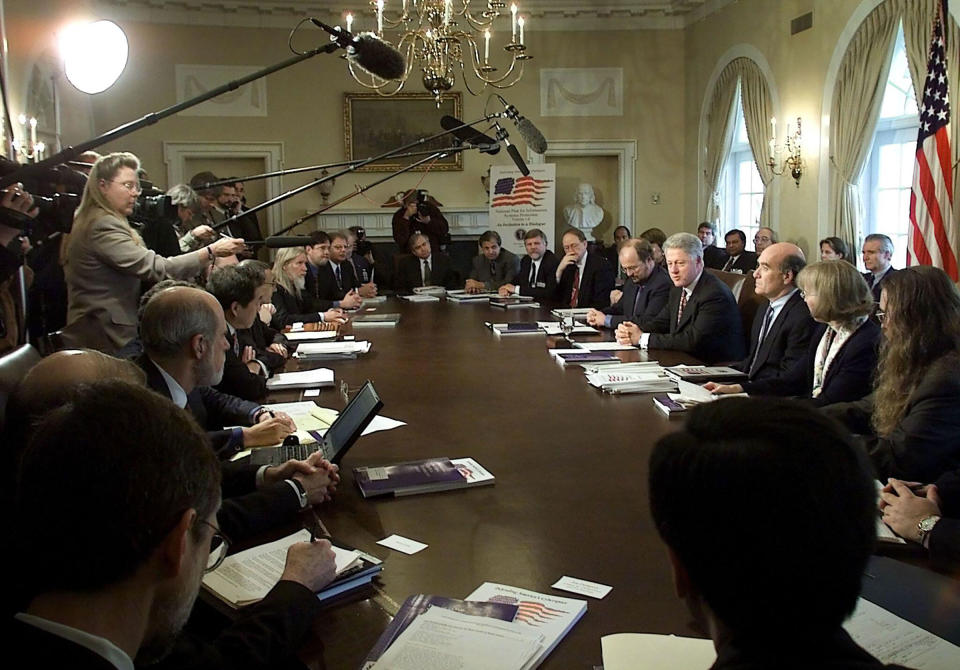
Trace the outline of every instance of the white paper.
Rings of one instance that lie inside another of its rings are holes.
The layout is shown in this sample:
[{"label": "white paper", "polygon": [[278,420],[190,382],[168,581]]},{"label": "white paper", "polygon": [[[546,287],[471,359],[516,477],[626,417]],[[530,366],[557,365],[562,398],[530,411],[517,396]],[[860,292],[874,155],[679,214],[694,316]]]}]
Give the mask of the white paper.
[{"label": "white paper", "polygon": [[320,389],[305,389],[303,396],[310,398],[314,397],[318,397],[320,393]]},{"label": "white paper", "polygon": [[291,331],[289,332],[298,332],[303,331],[304,326],[304,322],[294,322],[291,326]]},{"label": "white paper", "polygon": [[334,378],[334,374],[331,369],[323,368],[319,368],[311,370],[283,373],[278,374],[267,381],[266,385],[269,390],[284,388],[309,387],[319,385],[332,385]]},{"label": "white paper", "polygon": [[427,294],[416,294],[414,295],[403,296],[403,299],[409,302],[414,303],[439,302],[440,298],[435,295]]},{"label": "white paper", "polygon": [[377,542],[377,544],[411,555],[419,552],[428,547],[429,545],[407,538],[394,534]]},{"label": "white paper", "polygon": [[294,356],[305,356],[323,354],[334,354],[365,353],[369,352],[372,344],[368,341],[344,341],[340,342],[311,342],[300,344]]},{"label": "white paper", "polygon": [[956,670],[960,665],[960,648],[861,597],[853,614],[843,626],[853,640],[882,662],[888,664],[899,664],[918,670]]},{"label": "white paper", "polygon": [[[390,430],[407,424],[405,422],[378,415],[374,417],[361,434],[366,435],[376,432]],[[323,424],[319,427],[311,430],[315,430],[322,436],[326,430],[335,420],[339,413],[338,411],[328,408],[315,406],[311,411],[311,415],[318,421]]]},{"label": "white paper", "polygon": [[337,330],[326,330],[328,331],[293,332],[287,333],[285,336],[288,340],[292,342],[328,339],[335,339],[337,336]]},{"label": "white paper", "polygon": [[716,653],[712,640],[707,639],[680,637],[669,635],[634,633],[623,633],[603,636],[601,640],[603,665],[604,670],[706,670],[716,661]]},{"label": "white paper", "polygon": [[579,342],[575,343],[578,348],[590,351],[609,351],[632,350],[636,350],[635,345],[620,344],[613,341],[605,341],[603,342]]},{"label": "white paper", "polygon": [[602,584],[567,576],[563,576],[555,583],[551,586],[554,588],[599,599],[603,598],[612,590],[612,586]]},{"label": "white paper", "polygon": [[530,667],[530,662],[542,646],[542,636],[517,624],[484,617],[466,615],[439,607],[431,607],[413,621],[393,643],[373,667],[397,670],[451,669],[464,670],[519,670]]}]

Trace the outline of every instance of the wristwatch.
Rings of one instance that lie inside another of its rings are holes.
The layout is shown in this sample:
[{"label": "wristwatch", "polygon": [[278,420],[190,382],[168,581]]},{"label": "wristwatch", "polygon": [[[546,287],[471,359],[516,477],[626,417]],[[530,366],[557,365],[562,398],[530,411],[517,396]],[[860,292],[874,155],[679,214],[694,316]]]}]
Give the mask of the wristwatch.
[{"label": "wristwatch", "polygon": [[933,530],[934,527],[941,517],[937,515],[931,515],[920,520],[917,525],[918,531],[919,541],[922,545],[928,533]]},{"label": "wristwatch", "polygon": [[289,482],[293,485],[297,492],[301,509],[305,509],[309,506],[309,502],[306,491],[302,483],[296,479],[292,478],[287,480]]}]

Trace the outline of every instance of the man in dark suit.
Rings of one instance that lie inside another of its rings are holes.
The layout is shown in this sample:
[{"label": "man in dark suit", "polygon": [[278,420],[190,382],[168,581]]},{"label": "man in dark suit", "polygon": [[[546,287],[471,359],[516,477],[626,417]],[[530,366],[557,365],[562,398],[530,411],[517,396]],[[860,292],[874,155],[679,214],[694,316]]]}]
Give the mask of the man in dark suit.
[{"label": "man in dark suit", "polygon": [[602,311],[591,309],[586,318],[588,324],[596,327],[615,328],[624,321],[642,323],[656,316],[666,305],[672,283],[668,275],[655,263],[652,246],[644,239],[633,239],[625,242],[621,247],[619,255],[619,264],[627,274],[628,280],[624,286],[621,298],[614,304]]},{"label": "man in dark suit", "polygon": [[630,237],[630,230],[625,226],[620,225],[614,231],[614,244],[608,247],[603,250],[603,255],[614,270],[615,272],[615,287],[619,288],[625,284],[627,280],[627,274],[619,264],[619,251]]},{"label": "man in dark suit", "polygon": [[451,259],[443,252],[434,253],[428,236],[422,233],[415,233],[409,237],[411,255],[405,255],[399,258],[397,277],[397,290],[402,293],[411,294],[415,287],[428,286],[441,286],[448,289],[455,289],[459,282],[459,276],[453,268]]},{"label": "man in dark suit", "polygon": [[[220,467],[197,424],[169,401],[135,384],[109,379],[78,388],[69,403],[47,415],[36,429],[32,443],[23,456],[17,497],[16,570],[30,590],[26,609],[7,621],[8,663],[15,667],[64,667],[111,670],[159,661],[158,668],[232,668],[260,662],[259,667],[286,667],[320,609],[314,593],[332,580],[335,572],[334,555],[327,541],[299,543],[291,547],[280,582],[212,644],[186,640],[179,634],[189,615],[204,573],[226,556],[227,545],[217,524],[220,499]],[[48,523],[63,511],[64,500],[69,501],[71,522],[57,534],[69,549],[69,560],[60,552],[50,551]],[[178,656],[161,660],[173,648]]]},{"label": "man in dark suit", "polygon": [[610,305],[610,293],[614,287],[614,272],[610,265],[601,254],[588,252],[588,246],[583,231],[571,228],[564,233],[561,239],[565,254],[558,265],[556,273],[559,301],[563,307],[588,307],[602,310]]},{"label": "man in dark suit", "polygon": [[539,229],[534,228],[527,231],[524,240],[525,248],[527,253],[520,261],[520,267],[517,278],[517,283],[509,283],[500,287],[499,294],[504,297],[515,295],[529,296],[546,303],[555,302],[557,289],[556,271],[559,261],[553,253],[547,249],[546,235]]},{"label": "man in dark suit", "polygon": [[703,270],[702,245],[698,238],[688,233],[676,233],[666,240],[664,249],[668,267],[673,285],[668,302],[656,317],[640,324],[625,321],[617,327],[617,342],[638,345],[644,349],[669,349],[687,352],[706,363],[739,360],[745,356],[745,342],[737,303],[729,288],[712,274]]},{"label": "man in dark suit", "polygon": [[863,275],[873,295],[875,303],[879,304],[883,281],[896,271],[892,266],[891,261],[894,248],[892,241],[887,235],[874,233],[865,237],[862,248],[862,259],[867,271]]},{"label": "man in dark suit", "polygon": [[239,331],[251,328],[257,319],[261,303],[257,285],[252,277],[234,266],[215,269],[208,280],[207,289],[217,300],[223,309],[227,328],[227,338],[229,346],[226,352],[223,376],[215,388],[221,392],[251,401],[260,402],[267,396],[266,382],[270,371],[256,359],[256,352],[252,346],[240,346]]},{"label": "man in dark suit", "polygon": [[[711,670],[757,670],[773,668],[823,668],[877,670],[886,667],[854,642],[841,626],[857,606],[863,575],[875,543],[877,511],[872,472],[863,451],[846,431],[811,408],[782,399],[735,398],[694,407],[682,428],[658,441],[649,462],[650,507],[655,525],[668,548],[675,589],[702,630],[710,631],[717,654]],[[709,510],[722,505],[723,521],[718,524]]]},{"label": "man in dark suit", "polygon": [[500,236],[496,231],[488,230],[481,235],[478,242],[480,253],[473,258],[471,271],[464,287],[468,293],[497,292],[502,285],[515,282],[519,269],[519,260],[516,255],[506,249],[502,248],[502,241]]},{"label": "man in dark suit", "polygon": [[728,257],[722,268],[723,271],[741,274],[751,273],[756,269],[757,263],[757,255],[756,253],[745,250],[746,237],[742,230],[735,229],[730,231],[725,235],[726,251]]},{"label": "man in dark suit", "polygon": [[757,311],[752,328],[749,353],[746,358],[732,366],[748,375],[748,380],[739,384],[720,384],[709,382],[704,386],[714,393],[746,393],[759,395],[802,396],[810,391],[797,381],[790,382],[789,373],[797,362],[806,358],[815,323],[796,286],[796,277],[806,264],[801,248],[789,243],[777,243],[766,248],[760,255],[758,268],[754,273],[756,293],[770,301],[765,310]]},{"label": "man in dark suit", "polygon": [[292,346],[283,333],[272,328],[270,324],[277,309],[271,303],[275,285],[272,268],[266,263],[255,259],[246,259],[236,266],[238,270],[249,275],[258,287],[258,300],[261,304],[257,317],[249,329],[238,329],[238,336],[240,348],[252,347],[255,353],[255,359],[271,372],[281,371],[290,356]]},{"label": "man in dark suit", "polygon": [[719,270],[723,268],[727,260],[728,256],[726,251],[716,246],[717,225],[712,222],[706,221],[699,224],[697,235],[703,245],[704,251],[704,263],[705,267]]},{"label": "man in dark suit", "polygon": [[357,302],[354,306],[358,306],[361,299],[359,291],[360,287],[353,269],[348,260],[349,244],[348,236],[341,232],[334,232],[329,235],[330,243],[328,260],[317,268],[317,297],[322,301],[330,301],[334,307],[349,308],[350,304]]}]

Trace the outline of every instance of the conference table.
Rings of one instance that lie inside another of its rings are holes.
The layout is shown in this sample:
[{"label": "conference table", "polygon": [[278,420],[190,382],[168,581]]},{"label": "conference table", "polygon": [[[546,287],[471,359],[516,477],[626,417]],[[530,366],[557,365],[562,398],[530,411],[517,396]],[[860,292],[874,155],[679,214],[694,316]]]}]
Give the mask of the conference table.
[{"label": "conference table", "polygon": [[[483,322],[553,320],[547,308],[501,310],[482,303],[412,303],[391,297],[375,311],[402,314],[397,326],[346,327],[341,332],[372,342],[371,351],[355,359],[300,364],[299,368],[328,367],[335,371],[336,387],[322,390],[317,403],[342,410],[341,382],[354,390],[370,379],[384,402],[381,415],[406,422],[406,426],[361,437],[341,463],[342,482],[333,501],[316,509],[334,537],[383,559],[383,571],[374,589],[327,609],[314,626],[327,668],[356,668],[406,597],[419,593],[462,598],[486,581],[588,601],[588,611],[544,662],[544,668],[590,668],[601,663],[600,637],[609,633],[635,631],[704,636],[691,628],[691,618],[674,593],[668,560],[648,512],[647,461],[657,439],[680,425],[657,411],[649,394],[607,395],[588,385],[581,366],[562,368],[547,351],[556,339],[540,334],[497,336]],[[363,499],[353,481],[352,469],[441,456],[474,458],[497,477],[493,486],[395,498]],[[613,586],[604,599],[590,599],[550,588],[565,575]],[[409,556],[375,544],[393,533],[428,544],[429,548]],[[626,360],[656,360],[669,365],[693,360],[678,352],[616,352]],[[299,400],[300,392],[272,393],[271,400]],[[603,335],[581,336],[585,340],[611,339],[610,330]]]}]

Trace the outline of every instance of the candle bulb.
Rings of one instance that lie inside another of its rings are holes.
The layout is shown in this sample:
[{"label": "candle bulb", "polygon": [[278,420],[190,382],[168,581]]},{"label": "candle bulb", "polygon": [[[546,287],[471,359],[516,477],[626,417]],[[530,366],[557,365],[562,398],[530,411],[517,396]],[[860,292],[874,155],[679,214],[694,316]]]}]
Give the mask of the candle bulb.
[{"label": "candle bulb", "polygon": [[377,0],[377,18],[378,36],[382,37],[383,29],[383,14],[384,0]]},{"label": "candle bulb", "polygon": [[484,39],[485,43],[484,54],[484,64],[487,65],[489,60],[490,41],[491,37],[489,29],[484,30]]},{"label": "candle bulb", "polygon": [[517,37],[517,7],[515,4],[511,4],[512,26],[512,37],[511,39],[512,43],[516,43]]},{"label": "candle bulb", "polygon": [[522,16],[518,18],[519,34],[519,44],[522,45],[524,44],[524,30],[525,20]]},{"label": "candle bulb", "polygon": [[36,146],[37,140],[37,134],[36,132],[37,122],[36,118],[31,117],[30,122],[30,129],[31,143]]},{"label": "candle bulb", "polygon": [[354,18],[352,14],[348,13],[346,16],[346,28],[347,32],[352,32],[352,25]]},{"label": "candle bulb", "polygon": [[452,7],[452,0],[444,0],[444,25],[447,26],[449,25],[451,19]]}]

